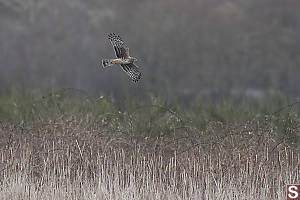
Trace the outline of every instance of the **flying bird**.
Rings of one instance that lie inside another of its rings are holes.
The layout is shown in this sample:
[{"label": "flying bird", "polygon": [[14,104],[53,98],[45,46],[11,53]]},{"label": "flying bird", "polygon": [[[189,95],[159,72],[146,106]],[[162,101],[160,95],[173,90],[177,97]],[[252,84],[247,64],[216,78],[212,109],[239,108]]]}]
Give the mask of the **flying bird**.
[{"label": "flying bird", "polygon": [[114,33],[109,33],[108,38],[110,41],[113,47],[117,58],[113,59],[104,59],[102,60],[102,64],[103,68],[105,68],[111,66],[115,64],[119,64],[123,70],[127,73],[132,80],[134,82],[135,82],[139,81],[141,77],[141,73],[138,69],[138,67],[133,63],[138,60],[137,59],[129,55],[129,49],[119,35],[118,35]]}]

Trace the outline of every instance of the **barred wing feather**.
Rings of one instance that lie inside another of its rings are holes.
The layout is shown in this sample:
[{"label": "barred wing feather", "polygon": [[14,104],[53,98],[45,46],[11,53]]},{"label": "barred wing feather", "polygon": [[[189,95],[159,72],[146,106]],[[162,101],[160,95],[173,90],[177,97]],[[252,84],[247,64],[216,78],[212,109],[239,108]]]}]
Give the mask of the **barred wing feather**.
[{"label": "barred wing feather", "polygon": [[109,39],[115,51],[116,56],[119,58],[126,58],[128,57],[126,48],[127,48],[124,42],[119,35],[117,35],[114,33],[110,33],[108,36]]},{"label": "barred wing feather", "polygon": [[139,81],[141,77],[141,73],[138,69],[137,66],[133,65],[135,64],[129,63],[131,64],[121,64],[122,69],[129,75],[133,82],[135,82]]}]

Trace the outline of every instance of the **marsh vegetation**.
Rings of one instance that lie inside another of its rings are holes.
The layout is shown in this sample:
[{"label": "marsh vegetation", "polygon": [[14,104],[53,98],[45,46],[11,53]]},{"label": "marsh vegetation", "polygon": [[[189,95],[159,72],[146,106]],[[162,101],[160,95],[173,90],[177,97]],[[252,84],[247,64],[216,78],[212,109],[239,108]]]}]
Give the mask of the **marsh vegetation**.
[{"label": "marsh vegetation", "polygon": [[123,105],[115,103],[113,99],[102,96],[98,98],[89,98],[78,95],[72,95],[65,91],[52,91],[48,93],[15,91],[0,98],[1,121],[0,126],[0,182],[1,186],[0,195],[3,199],[283,199],[285,195],[285,184],[294,183],[300,180],[299,130],[300,126],[297,104],[284,107],[287,102],[281,97],[273,97],[272,101],[264,100],[251,104],[243,103],[242,107],[231,101],[213,102],[199,99],[189,106],[179,105],[168,105],[165,100],[151,95],[142,103],[136,99],[125,100]]}]

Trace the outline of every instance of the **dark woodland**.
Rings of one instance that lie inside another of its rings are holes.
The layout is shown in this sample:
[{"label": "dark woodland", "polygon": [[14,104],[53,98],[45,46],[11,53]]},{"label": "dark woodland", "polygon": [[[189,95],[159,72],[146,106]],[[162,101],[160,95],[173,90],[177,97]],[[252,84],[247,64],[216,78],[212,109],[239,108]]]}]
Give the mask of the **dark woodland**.
[{"label": "dark woodland", "polygon": [[[17,86],[34,89],[63,88],[73,88],[84,91],[91,95],[105,94],[120,97],[128,93],[139,96],[154,91],[164,91],[170,98],[179,97],[189,100],[198,95],[215,97],[228,96],[262,97],[279,93],[294,98],[299,97],[300,91],[299,83],[300,79],[300,1],[290,0],[258,0],[252,1],[230,0],[191,0],[187,2],[180,0],[149,1],[127,0],[122,1],[96,0],[0,0],[0,80],[1,90]],[[113,67],[108,70],[101,69],[101,59],[115,56],[106,35],[111,32],[119,33],[130,48],[131,54],[138,58],[137,64],[142,67],[143,79],[137,84],[132,83],[119,67]]]}]

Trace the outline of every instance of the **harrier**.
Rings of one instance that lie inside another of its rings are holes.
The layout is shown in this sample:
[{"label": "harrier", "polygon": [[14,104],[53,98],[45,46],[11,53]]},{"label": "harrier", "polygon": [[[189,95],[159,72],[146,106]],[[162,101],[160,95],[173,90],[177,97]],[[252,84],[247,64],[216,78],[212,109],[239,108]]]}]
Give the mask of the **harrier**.
[{"label": "harrier", "polygon": [[114,49],[117,58],[115,59],[104,59],[102,60],[102,64],[103,68],[105,68],[111,66],[115,64],[119,64],[122,68],[129,76],[131,78],[133,82],[137,82],[141,77],[141,72],[139,72],[138,67],[133,63],[138,60],[137,59],[129,55],[129,49],[119,35],[116,35],[115,33],[111,33],[107,36],[110,41]]}]

